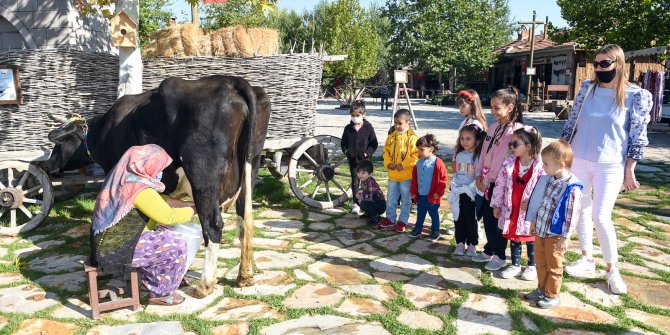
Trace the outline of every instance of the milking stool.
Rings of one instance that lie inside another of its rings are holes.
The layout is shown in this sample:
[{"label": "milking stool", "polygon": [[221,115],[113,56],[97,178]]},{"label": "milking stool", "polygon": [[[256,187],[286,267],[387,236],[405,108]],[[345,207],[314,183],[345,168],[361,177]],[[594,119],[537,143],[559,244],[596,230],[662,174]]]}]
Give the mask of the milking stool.
[{"label": "milking stool", "polygon": [[[130,280],[131,284],[130,297],[121,299],[118,298],[118,295],[122,295],[126,292],[122,286],[114,289],[108,289],[98,290],[98,282],[97,284],[98,271],[97,267],[91,265],[88,259],[84,265],[88,280],[89,288],[89,301],[92,312],[92,317],[95,321],[100,318],[100,312],[118,309],[128,307],[132,307],[135,311],[140,307],[139,282],[137,269],[133,268],[130,274]],[[99,300],[105,298],[109,296],[110,301],[102,303]]]}]

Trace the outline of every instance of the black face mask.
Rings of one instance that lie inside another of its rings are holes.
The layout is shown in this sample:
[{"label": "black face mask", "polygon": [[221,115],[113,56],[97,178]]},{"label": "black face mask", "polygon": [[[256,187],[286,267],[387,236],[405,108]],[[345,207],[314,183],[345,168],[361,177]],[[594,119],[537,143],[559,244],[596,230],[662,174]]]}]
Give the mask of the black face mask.
[{"label": "black face mask", "polygon": [[612,81],[616,75],[616,69],[613,69],[609,71],[596,71],[596,76],[599,82],[608,83]]}]

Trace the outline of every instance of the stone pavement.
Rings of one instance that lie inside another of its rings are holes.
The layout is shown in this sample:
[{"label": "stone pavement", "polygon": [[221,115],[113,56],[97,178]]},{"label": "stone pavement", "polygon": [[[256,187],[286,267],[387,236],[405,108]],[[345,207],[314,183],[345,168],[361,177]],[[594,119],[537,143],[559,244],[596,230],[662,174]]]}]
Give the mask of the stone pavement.
[{"label": "stone pavement", "polygon": [[[91,321],[82,260],[87,251],[87,234],[92,200],[77,200],[58,205],[48,222],[19,237],[0,237],[0,334],[375,334],[626,334],[670,334],[670,178],[669,149],[639,166],[638,171],[643,187],[638,191],[620,195],[614,213],[621,256],[620,268],[629,287],[629,294],[620,296],[609,294],[604,278],[604,265],[600,260],[597,274],[590,278],[565,277],[561,306],[550,310],[541,310],[523,301],[519,294],[535,288],[536,282],[502,278],[465,258],[453,256],[453,237],[445,234],[439,242],[431,243],[424,238],[412,239],[407,235],[367,227],[365,220],[341,210],[318,210],[310,208],[287,208],[274,204],[258,208],[255,214],[254,256],[256,285],[244,288],[234,287],[240,253],[234,229],[225,231],[219,266],[219,285],[212,295],[200,300],[189,296],[191,288],[183,288],[187,301],[177,306],[144,305],[137,311],[126,309],[104,313],[100,321]],[[455,133],[455,126],[441,123],[461,121],[454,109],[431,107],[417,110],[419,121],[447,143]],[[562,121],[551,122],[533,114],[528,119],[539,124],[548,123],[546,137],[557,136]],[[188,275],[198,276],[203,263],[202,248]],[[578,255],[578,242],[572,240],[568,258],[573,261]],[[326,109],[320,124],[328,124],[327,116],[346,121],[346,113],[331,116]],[[443,228],[452,224],[447,207],[443,206]],[[376,123],[386,122],[372,110],[370,118]],[[486,241],[481,233],[480,249]],[[597,258],[602,258],[596,244]]]}]

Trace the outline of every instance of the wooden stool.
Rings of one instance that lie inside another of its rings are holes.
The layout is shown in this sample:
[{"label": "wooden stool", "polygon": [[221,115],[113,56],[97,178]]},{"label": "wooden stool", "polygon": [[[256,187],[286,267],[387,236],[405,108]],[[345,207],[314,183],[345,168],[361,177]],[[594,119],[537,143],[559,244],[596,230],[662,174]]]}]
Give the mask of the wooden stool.
[{"label": "wooden stool", "polygon": [[[137,270],[133,269],[130,276],[131,286],[131,293],[130,297],[122,299],[118,299],[117,294],[120,295],[124,294],[124,288],[108,289],[98,290],[97,278],[98,274],[98,269],[90,264],[88,260],[85,263],[85,271],[87,275],[89,287],[89,301],[92,311],[92,317],[95,321],[100,318],[100,312],[118,309],[131,306],[135,311],[140,307],[139,294],[139,283]],[[105,298],[109,296],[110,301],[102,303],[99,300]]]}]

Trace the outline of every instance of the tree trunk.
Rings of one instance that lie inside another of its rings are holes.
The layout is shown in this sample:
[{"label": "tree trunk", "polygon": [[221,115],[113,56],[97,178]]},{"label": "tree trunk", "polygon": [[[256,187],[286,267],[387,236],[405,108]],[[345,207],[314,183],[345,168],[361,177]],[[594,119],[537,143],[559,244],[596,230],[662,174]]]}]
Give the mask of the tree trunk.
[{"label": "tree trunk", "polygon": [[197,3],[191,5],[192,22],[193,24],[197,24],[199,27],[199,7]]},{"label": "tree trunk", "polygon": [[[119,47],[119,82],[117,90],[117,95],[119,98],[127,94],[138,94],[142,92],[142,75],[143,67],[139,45],[132,47]],[[117,0],[115,8],[117,14],[123,10],[134,22],[139,22],[139,0]],[[139,35],[136,40],[139,42]]]},{"label": "tree trunk", "polygon": [[452,67],[449,83],[449,89],[452,93],[453,92],[455,91],[456,77],[456,67]]}]

